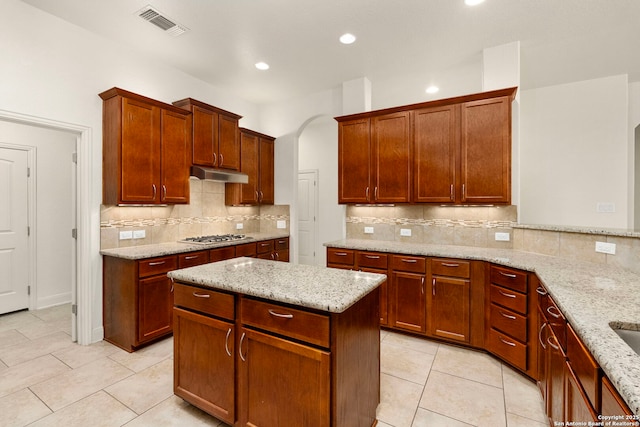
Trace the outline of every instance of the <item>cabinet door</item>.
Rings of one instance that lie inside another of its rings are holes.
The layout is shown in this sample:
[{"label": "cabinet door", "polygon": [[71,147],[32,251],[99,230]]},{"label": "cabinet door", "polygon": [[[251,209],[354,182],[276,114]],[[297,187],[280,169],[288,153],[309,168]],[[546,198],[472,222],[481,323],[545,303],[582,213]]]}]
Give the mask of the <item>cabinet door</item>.
[{"label": "cabinet door", "polygon": [[424,109],[415,111],[413,132],[414,144],[414,165],[413,202],[450,203],[455,201],[456,164],[457,150],[459,143],[459,105],[453,105]]},{"label": "cabinet door", "polygon": [[259,138],[259,177],[259,202],[262,204],[274,204],[274,141],[266,138]]},{"label": "cabinet door", "polygon": [[142,102],[123,98],[122,103],[122,109],[121,174],[121,202],[154,203],[160,201],[160,165],[161,157],[160,112],[159,108]]},{"label": "cabinet door", "polygon": [[511,189],[511,130],[510,111],[511,105],[509,96],[470,102],[462,104],[461,113],[461,177],[462,189],[461,202],[466,203],[510,203]]},{"label": "cabinet door", "polygon": [[548,400],[546,395],[547,385],[547,375],[548,377],[547,368],[546,357],[548,333],[548,325],[540,307],[538,305],[538,314],[537,329],[538,333],[537,340],[537,361],[538,379],[537,383],[543,398],[544,403]]},{"label": "cabinet door", "polygon": [[426,330],[426,307],[425,284],[425,275],[405,272],[393,271],[392,276],[391,294],[389,297],[389,301],[392,306],[392,311],[391,326],[397,328],[411,331],[424,333]]},{"label": "cabinet door", "polygon": [[550,421],[550,425],[554,425],[554,422],[564,422],[564,380],[566,361],[566,357],[555,335],[552,330],[548,327],[547,351],[547,364],[546,368],[547,390],[546,394],[547,398],[547,414]]},{"label": "cabinet door", "polygon": [[235,420],[234,404],[235,400],[234,329],[234,324],[176,308],[174,314],[174,393],[194,405],[214,416],[228,423],[233,424]]},{"label": "cabinet door", "polygon": [[564,408],[565,412],[564,417],[565,425],[574,425],[575,422],[581,423],[592,422],[588,425],[597,425],[598,417],[596,413],[590,404],[588,398],[568,361],[565,365],[565,395]]},{"label": "cabinet door", "polygon": [[469,331],[470,329],[469,317],[470,303],[470,287],[469,280],[456,278],[442,277],[433,277],[431,289],[428,300],[427,312],[429,313],[430,333],[435,336],[449,339],[461,342],[468,343],[470,339]]},{"label": "cabinet door", "polygon": [[[388,283],[386,280],[378,287],[379,297],[380,323],[381,326],[389,326],[388,309]],[[388,271],[386,270],[371,268],[360,268],[360,270],[364,272],[368,272],[387,275]]]},{"label": "cabinet door", "polygon": [[281,426],[286,425],[291,426],[322,427],[330,425],[330,370],[331,366],[330,353],[273,336],[243,328],[239,346],[240,361],[239,366],[239,425],[260,427]]},{"label": "cabinet door", "polygon": [[410,201],[411,175],[412,170],[411,164],[410,112],[405,112],[397,113],[374,117],[371,124],[372,130],[371,144],[373,164],[372,168],[374,175],[372,201],[378,203],[401,203]]},{"label": "cabinet door", "polygon": [[338,180],[339,190],[338,199],[339,203],[368,203],[373,198],[370,180],[371,173],[370,140],[370,119],[359,119],[351,121],[340,122],[338,129]]},{"label": "cabinet door", "polygon": [[189,170],[191,163],[191,116],[180,114],[162,110],[161,129],[161,145],[162,149],[161,160],[162,185],[160,199],[161,203],[169,203],[173,204],[189,202]]},{"label": "cabinet door", "polygon": [[240,204],[257,204],[259,199],[259,149],[260,151],[259,136],[248,133],[242,132],[240,134],[241,155],[242,159],[241,171],[248,175],[248,184],[240,184]]},{"label": "cabinet door", "polygon": [[192,132],[193,144],[193,164],[212,167],[216,165],[217,157],[216,149],[218,144],[218,114],[196,106],[192,106],[193,134]]},{"label": "cabinet door", "polygon": [[164,275],[160,275],[138,280],[138,287],[138,342],[142,343],[171,332],[172,328],[172,319],[173,297],[171,290],[171,281]]},{"label": "cabinet door", "polygon": [[218,119],[218,136],[219,145],[217,163],[217,167],[232,170],[240,170],[241,165],[240,152],[240,145],[238,139],[238,120],[234,117],[227,116],[223,114],[219,114]]}]

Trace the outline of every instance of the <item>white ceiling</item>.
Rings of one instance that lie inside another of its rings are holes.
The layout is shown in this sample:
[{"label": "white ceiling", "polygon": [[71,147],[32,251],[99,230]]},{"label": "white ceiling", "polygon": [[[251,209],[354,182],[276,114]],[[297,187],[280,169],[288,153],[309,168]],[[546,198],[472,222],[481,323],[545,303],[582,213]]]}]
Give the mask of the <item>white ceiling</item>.
[{"label": "white ceiling", "polygon": [[[27,3],[104,37],[129,46],[215,86],[224,88],[251,102],[267,103],[333,88],[346,81],[365,76],[371,80],[397,78],[398,83],[414,84],[416,91],[424,91],[432,76],[440,75],[461,65],[480,61],[482,49],[516,41],[521,42],[521,88],[526,89],[619,74],[629,74],[630,81],[640,80],[640,0],[489,0],[476,7],[465,6],[463,0],[95,0],[22,0]],[[191,31],[174,38],[134,14],[148,3]],[[338,37],[347,31],[359,37],[354,44],[346,46],[338,43]],[[269,62],[271,69],[265,72],[257,71],[253,64],[259,61]],[[411,79],[402,76],[424,76],[424,83]]]}]

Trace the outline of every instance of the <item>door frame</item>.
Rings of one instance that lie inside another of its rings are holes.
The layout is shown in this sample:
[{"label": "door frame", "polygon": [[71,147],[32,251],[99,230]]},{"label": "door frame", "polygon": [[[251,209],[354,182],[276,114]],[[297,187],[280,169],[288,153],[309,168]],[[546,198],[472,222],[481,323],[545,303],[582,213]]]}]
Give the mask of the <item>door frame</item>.
[{"label": "door frame", "polygon": [[[317,169],[298,170],[298,182],[299,182],[301,174],[313,174],[315,182],[313,189],[314,210],[313,237],[314,265],[316,265],[318,258],[318,252],[321,248],[318,248],[319,236],[319,219],[320,221],[319,212],[319,170]],[[296,224],[297,235],[299,236],[299,214],[298,216]],[[296,250],[300,250],[299,244]],[[299,198],[296,203],[300,203]],[[299,262],[299,252],[297,255]],[[300,210],[298,206],[298,211]]]},{"label": "door frame", "polygon": [[[77,156],[76,181],[76,220],[77,234],[75,267],[76,289],[72,289],[72,303],[77,306],[76,316],[72,323],[77,326],[71,330],[79,344],[86,345],[92,343],[92,272],[93,263],[91,255],[92,232],[91,221],[91,200],[92,166],[91,158],[92,148],[92,131],[90,127],[28,115],[8,111],[0,110],[0,120],[12,122],[31,126],[48,128],[70,133],[76,134],[76,150]],[[31,197],[35,197],[35,190]]]}]

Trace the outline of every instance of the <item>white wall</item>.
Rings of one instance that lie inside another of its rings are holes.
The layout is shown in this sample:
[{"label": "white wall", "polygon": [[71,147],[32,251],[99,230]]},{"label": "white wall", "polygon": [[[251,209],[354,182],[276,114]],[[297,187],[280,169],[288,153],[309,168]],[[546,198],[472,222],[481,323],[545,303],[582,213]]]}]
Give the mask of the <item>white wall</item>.
[{"label": "white wall", "polygon": [[[545,224],[615,228],[628,228],[628,189],[629,183],[628,143],[628,87],[626,74],[599,79],[523,91],[521,98],[521,138],[520,157],[521,201],[519,222],[529,224]],[[615,213],[598,213],[595,206],[600,202],[615,203]]]},{"label": "white wall", "polygon": [[169,103],[187,97],[192,97],[244,116],[240,125],[261,131],[257,117],[257,107],[219,88],[214,87],[165,65],[144,59],[143,55],[111,42],[32,7],[18,0],[3,0],[0,8],[0,110],[85,126],[91,129],[91,196],[91,284],[83,284],[90,287],[93,296],[92,319],[92,340],[102,339],[102,266],[99,251],[99,227],[101,195],[102,123],[102,105],[98,93],[115,86]]}]

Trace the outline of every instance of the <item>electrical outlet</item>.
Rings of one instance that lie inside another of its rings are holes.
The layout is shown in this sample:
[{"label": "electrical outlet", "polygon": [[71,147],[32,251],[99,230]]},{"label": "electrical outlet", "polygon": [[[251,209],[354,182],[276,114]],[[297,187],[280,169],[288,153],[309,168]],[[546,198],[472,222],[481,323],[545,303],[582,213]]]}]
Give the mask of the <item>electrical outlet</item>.
[{"label": "electrical outlet", "polygon": [[412,234],[412,230],[410,229],[404,229],[404,228],[400,230],[400,234],[401,236],[410,237]]},{"label": "electrical outlet", "polygon": [[134,230],[133,233],[133,239],[138,239],[145,238],[146,236],[146,231],[144,230]]},{"label": "electrical outlet", "polygon": [[616,244],[612,243],[600,242],[596,241],[595,246],[595,250],[596,252],[608,254],[615,255],[616,251]]},{"label": "electrical outlet", "polygon": [[365,226],[364,229],[364,233],[367,234],[373,234],[374,232],[374,227],[369,226]]},{"label": "electrical outlet", "polygon": [[129,231],[120,231],[119,234],[119,239],[121,240],[125,240],[132,239],[133,237],[133,233],[130,229]]},{"label": "electrical outlet", "polygon": [[277,223],[277,228],[280,229],[285,229],[286,227],[286,220],[278,220]]},{"label": "electrical outlet", "polygon": [[496,232],[495,235],[495,240],[498,241],[509,241],[510,239],[510,234],[507,232]]},{"label": "electrical outlet", "polygon": [[596,207],[596,211],[599,213],[615,213],[615,203],[609,202],[598,202]]},{"label": "electrical outlet", "polygon": [[237,223],[236,225],[236,229],[239,230],[243,229],[243,223]]}]

